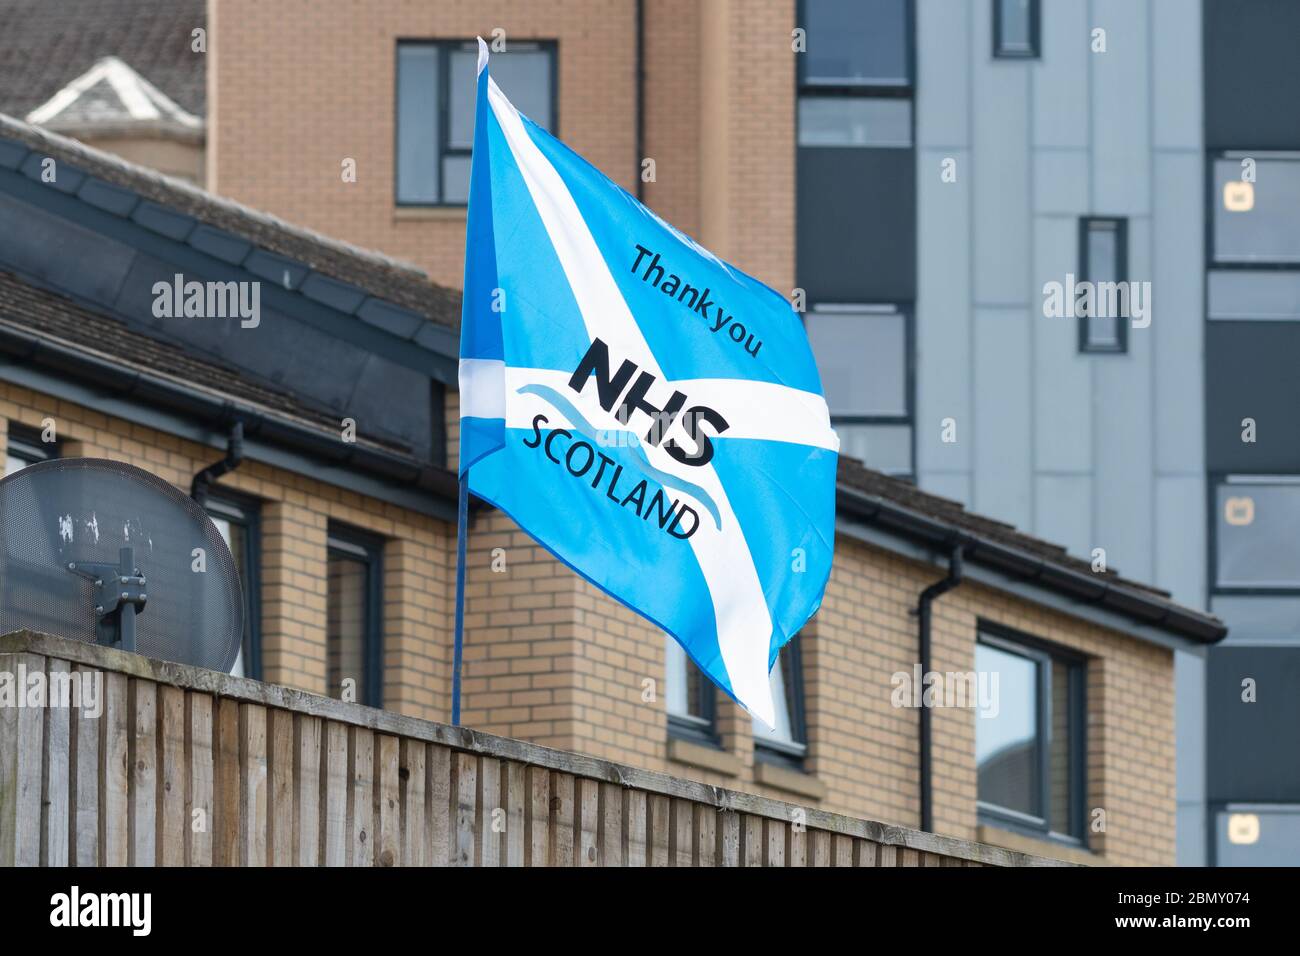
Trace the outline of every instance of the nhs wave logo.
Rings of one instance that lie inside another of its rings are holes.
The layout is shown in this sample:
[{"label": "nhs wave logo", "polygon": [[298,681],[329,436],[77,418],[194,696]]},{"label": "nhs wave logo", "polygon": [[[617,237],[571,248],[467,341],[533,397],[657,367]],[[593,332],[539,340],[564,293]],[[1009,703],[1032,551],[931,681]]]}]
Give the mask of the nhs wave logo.
[{"label": "nhs wave logo", "polygon": [[[730,426],[717,410],[701,405],[687,406],[688,396],[675,390],[662,408],[652,405],[646,397],[657,378],[627,359],[612,374],[608,345],[596,337],[568,382],[570,390],[579,395],[593,378],[600,406],[625,425],[636,410],[649,415],[653,424],[643,437],[629,429],[601,428],[592,423],[568,396],[546,384],[529,383],[515,390],[517,394],[537,396],[553,407],[573,428],[545,428],[551,421],[540,413],[532,419],[532,435],[523,441],[527,447],[540,449],[553,463],[562,464],[574,478],[590,478],[592,488],[623,507],[632,507],[643,520],[655,519],[664,532],[686,540],[699,528],[699,514],[679,499],[671,499],[665,491],[689,495],[705,509],[717,530],[723,529],[720,510],[708,491],[700,485],[655,467],[641,443],[663,448],[668,455],[685,466],[702,467],[713,459],[714,449],[705,425],[721,435]],[[598,448],[630,448],[645,479],[624,478],[625,468]],[[687,449],[675,439],[664,440],[668,432],[678,421],[695,449]],[[651,480],[660,487],[651,489]]]}]

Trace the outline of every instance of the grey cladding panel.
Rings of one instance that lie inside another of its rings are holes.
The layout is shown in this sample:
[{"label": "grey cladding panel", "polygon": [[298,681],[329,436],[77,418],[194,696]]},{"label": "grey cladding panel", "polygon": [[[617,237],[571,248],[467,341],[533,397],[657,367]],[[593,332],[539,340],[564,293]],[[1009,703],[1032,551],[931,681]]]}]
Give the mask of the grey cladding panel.
[{"label": "grey cladding panel", "polygon": [[915,155],[912,149],[870,149],[827,147],[800,147],[798,153],[797,275],[799,287],[806,289],[810,303],[841,302],[913,301],[916,294],[916,220]]},{"label": "grey cladding panel", "polygon": [[[1208,799],[1212,802],[1295,802],[1300,794],[1300,722],[1300,647],[1215,647],[1208,651],[1207,711]],[[1242,701],[1244,679],[1255,681],[1255,702]]]},{"label": "grey cladding panel", "polygon": [[1205,112],[1206,145],[1211,148],[1292,149],[1300,146],[1300,110],[1295,109],[1300,97],[1300,57],[1297,53],[1297,40],[1300,36],[1300,4],[1292,0],[1204,0]]},{"label": "grey cladding panel", "polygon": [[25,145],[7,140],[0,139],[0,168],[15,170],[19,169],[28,152],[28,148]]},{"label": "grey cladding panel", "polygon": [[412,447],[415,453],[426,459],[432,452],[432,430],[431,391],[428,377],[377,356],[371,356],[365,364],[348,407],[348,414],[358,422],[358,435],[399,441]]},{"label": "grey cladding panel", "polygon": [[98,302],[112,302],[136,254],[135,250],[26,203],[10,198],[0,193],[0,262],[61,290]]},{"label": "grey cladding panel", "polygon": [[359,308],[366,297],[366,293],[359,288],[327,278],[317,273],[311,273],[303,283],[301,291],[306,296],[345,314],[352,314]]},{"label": "grey cladding panel", "polygon": [[252,249],[252,245],[245,240],[226,232],[200,224],[189,237],[188,242],[192,247],[217,259],[236,265],[242,263]]},{"label": "grey cladding panel", "polygon": [[303,264],[261,249],[256,249],[243,263],[243,267],[256,276],[273,283],[278,287],[288,290],[298,289],[311,270]]},{"label": "grey cladding panel", "polygon": [[400,338],[410,339],[426,322],[423,316],[372,297],[366,300],[357,313],[362,320]]},{"label": "grey cladding panel", "polygon": [[[1206,401],[1207,469],[1212,472],[1300,472],[1300,417],[1295,413],[1300,406],[1300,377],[1296,373],[1296,356],[1300,354],[1300,326],[1293,322],[1209,322],[1206,326]],[[1257,426],[1256,443],[1242,442],[1243,418],[1253,418]]]},{"label": "grey cladding panel", "polygon": [[[75,194],[86,177],[83,173],[69,166],[54,162],[52,166],[45,163],[47,158],[33,151],[22,164],[22,172],[29,178],[64,193]],[[53,180],[47,182],[44,178],[47,168],[53,173]]]},{"label": "grey cladding panel", "polygon": [[125,218],[140,201],[139,197],[133,192],[95,178],[87,177],[78,194],[81,200],[95,207]]},{"label": "grey cladding panel", "polygon": [[132,218],[136,223],[153,232],[176,241],[183,241],[195,228],[196,220],[186,215],[180,214],[150,202],[143,202],[133,213]]}]

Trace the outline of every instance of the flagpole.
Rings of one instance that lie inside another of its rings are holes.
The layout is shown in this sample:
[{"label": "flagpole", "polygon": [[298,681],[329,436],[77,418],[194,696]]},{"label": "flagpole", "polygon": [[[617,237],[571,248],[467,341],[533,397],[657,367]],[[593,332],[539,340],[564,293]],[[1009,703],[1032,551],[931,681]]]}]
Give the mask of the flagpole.
[{"label": "flagpole", "polygon": [[468,468],[459,476],[458,489],[457,573],[456,578],[454,652],[452,684],[452,725],[460,726],[460,708],[463,641],[464,605],[467,539],[468,485]]}]

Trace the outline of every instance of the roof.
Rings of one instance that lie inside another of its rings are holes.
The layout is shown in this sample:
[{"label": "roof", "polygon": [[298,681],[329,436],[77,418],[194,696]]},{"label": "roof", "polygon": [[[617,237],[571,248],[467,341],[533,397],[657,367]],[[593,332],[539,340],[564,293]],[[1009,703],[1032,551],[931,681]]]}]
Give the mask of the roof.
[{"label": "roof", "polygon": [[51,130],[72,134],[105,133],[109,131],[120,134],[143,130],[199,140],[203,137],[204,121],[183,108],[120,59],[111,56],[100,59],[87,71],[74,79],[26,116],[27,121]]},{"label": "roof", "polygon": [[0,112],[23,116],[43,103],[105,56],[115,56],[124,61],[188,113],[201,117],[206,113],[206,54],[192,50],[192,31],[207,27],[206,0],[0,0]]},{"label": "roof", "polygon": [[[256,381],[241,370],[210,359],[200,359],[176,345],[131,331],[124,323],[32,283],[12,273],[0,270],[0,340],[36,339],[91,358],[107,359],[120,368],[138,370],[185,387],[204,391],[217,398],[231,400],[246,409],[292,421],[336,440],[338,432],[338,417],[273,384]],[[409,450],[395,444],[365,440],[368,444],[402,456]]]},{"label": "roof", "polygon": [[1071,555],[1064,548],[1025,533],[1008,524],[967,511],[961,503],[919,490],[912,484],[869,469],[861,461],[843,456],[839,457],[837,508],[840,513],[885,527],[890,531],[921,540],[933,547],[960,548],[969,559],[1081,602],[1098,604],[1137,621],[1203,643],[1213,643],[1226,635],[1226,627],[1217,616],[1176,603],[1167,592],[1124,577],[1113,568],[1095,572],[1090,562]]},{"label": "roof", "polygon": [[[269,214],[219,196],[9,116],[0,114],[0,167],[18,168],[31,160],[31,155],[6,158],[3,140],[10,141],[43,158],[48,157],[103,182],[124,189],[167,210],[232,235],[256,248],[266,250],[293,261],[288,265],[309,270],[354,287],[425,318],[445,331],[459,329],[461,292],[434,284],[418,267],[284,221]],[[365,309],[356,306],[364,319]],[[39,179],[39,162],[34,177]]]}]

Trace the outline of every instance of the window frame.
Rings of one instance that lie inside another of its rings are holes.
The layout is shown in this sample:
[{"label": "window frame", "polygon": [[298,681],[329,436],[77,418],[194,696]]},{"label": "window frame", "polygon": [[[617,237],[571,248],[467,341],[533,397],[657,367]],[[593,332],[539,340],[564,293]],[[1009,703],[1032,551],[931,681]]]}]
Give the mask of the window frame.
[{"label": "window frame", "polygon": [[832,427],[838,424],[849,425],[893,425],[906,426],[910,429],[909,446],[910,468],[906,476],[894,476],[911,482],[916,476],[917,411],[916,384],[917,380],[916,359],[916,322],[912,303],[897,301],[864,303],[822,302],[810,304],[802,317],[806,335],[810,316],[818,313],[825,314],[897,314],[904,324],[904,400],[905,412],[900,415],[832,415],[830,419]]},{"label": "window frame", "polygon": [[1210,597],[1219,596],[1272,596],[1277,597],[1300,596],[1300,586],[1224,585],[1219,584],[1219,561],[1218,546],[1219,522],[1218,491],[1227,485],[1240,487],[1285,485],[1300,486],[1300,475],[1296,474],[1224,472],[1212,472],[1207,475],[1207,511],[1208,521],[1207,536],[1208,548],[1207,577]]},{"label": "window frame", "polygon": [[[1128,218],[1123,216],[1087,215],[1079,217],[1078,234],[1079,273],[1080,281],[1094,282],[1090,274],[1089,237],[1091,225],[1095,223],[1111,223],[1115,225],[1117,254],[1116,283],[1127,284],[1129,280]],[[1120,355],[1128,353],[1128,333],[1131,317],[1116,316],[1117,345],[1110,347],[1090,345],[1088,335],[1088,325],[1093,316],[1077,316],[1078,352],[1085,355]]]},{"label": "window frame", "polygon": [[[448,146],[450,122],[450,53],[467,48],[476,49],[477,40],[473,38],[438,38],[398,37],[394,48],[393,73],[393,199],[396,207],[410,209],[467,209],[468,201],[446,201],[445,194],[444,160],[448,157],[470,157],[473,149]],[[401,158],[399,149],[401,88],[400,81],[400,53],[403,46],[418,47],[432,47],[438,50],[438,92],[435,122],[438,132],[438,199],[435,203],[401,199]],[[550,85],[551,135],[559,136],[558,64],[559,58],[558,39],[529,39],[519,38],[507,42],[534,48],[550,55],[549,81]]]},{"label": "window frame", "polygon": [[[1215,186],[1215,164],[1221,160],[1261,159],[1290,161],[1300,168],[1300,150],[1280,149],[1275,148],[1254,150],[1233,148],[1229,149],[1210,149],[1206,151],[1205,174],[1206,205],[1205,240],[1206,265],[1205,270],[1207,320],[1209,320],[1208,286],[1211,272],[1283,272],[1300,273],[1300,261],[1216,261],[1215,227],[1221,201]],[[1282,321],[1297,321],[1295,318]]]},{"label": "window frame", "polygon": [[[717,688],[684,647],[680,649],[689,677],[689,668],[695,667],[700,675],[700,699],[697,703],[701,712],[700,716],[674,713],[668,709],[666,695],[664,708],[667,719],[668,737],[721,750],[722,746],[717,721]],[[673,637],[665,634],[665,640],[676,641]],[[665,680],[671,678],[665,667]]]},{"label": "window frame", "polygon": [[754,735],[754,748],[755,760],[802,771],[809,749],[806,716],[805,681],[800,636],[797,635],[780,650],[783,679],[790,691],[788,702],[793,744]]},{"label": "window frame", "polygon": [[[868,98],[902,98],[913,100],[915,95],[917,67],[915,12],[915,0],[902,0],[905,6],[904,27],[906,38],[904,46],[905,70],[906,76],[902,82],[865,81],[860,83],[811,82],[806,79],[806,59],[801,56],[796,62],[796,100],[803,96],[842,96]],[[798,0],[796,7],[796,26],[803,30],[807,41],[807,0]],[[912,104],[912,117],[913,145],[908,147],[859,147],[864,148],[915,148],[915,103]]]},{"label": "window frame", "polygon": [[41,440],[39,430],[11,422],[9,422],[6,443],[6,459],[11,456],[23,460],[27,463],[24,467],[61,457],[59,442],[46,443]]},{"label": "window frame", "polygon": [[[327,533],[327,555],[326,600],[328,609],[328,560],[336,556],[365,562],[367,569],[365,631],[362,637],[362,653],[365,669],[363,688],[364,698],[356,701],[366,706],[382,709],[384,700],[383,660],[384,656],[383,603],[384,571],[383,566],[383,539],[370,533],[330,522]],[[326,671],[329,667],[327,646]],[[329,639],[327,620],[327,645]]]},{"label": "window frame", "polygon": [[210,518],[219,518],[232,525],[238,525],[244,530],[243,565],[247,570],[248,586],[245,601],[244,632],[242,646],[244,677],[255,680],[264,680],[262,653],[261,610],[261,507],[256,500],[243,496],[229,494],[223,490],[220,494],[209,494],[202,507]]},{"label": "window frame", "polygon": [[1041,0],[1029,0],[1029,45],[1027,51],[1004,46],[1002,40],[1003,0],[991,0],[993,19],[992,42],[992,55],[994,59],[1021,60],[1030,60],[1041,59]]},{"label": "window frame", "polygon": [[[979,800],[977,779],[977,818],[980,823],[1067,845],[1087,848],[1087,690],[1088,656],[982,618],[977,620],[976,643],[1033,660],[1038,666],[1037,694],[1038,698],[1035,719],[1036,753],[1039,767],[1038,800],[1046,815],[1041,818]],[[1051,829],[1049,817],[1051,776],[1049,762],[1052,703],[1051,694],[1051,665],[1058,662],[1068,666],[1071,698],[1069,704],[1071,826],[1076,833],[1064,833]],[[976,709],[974,720],[982,719]]]}]

